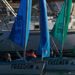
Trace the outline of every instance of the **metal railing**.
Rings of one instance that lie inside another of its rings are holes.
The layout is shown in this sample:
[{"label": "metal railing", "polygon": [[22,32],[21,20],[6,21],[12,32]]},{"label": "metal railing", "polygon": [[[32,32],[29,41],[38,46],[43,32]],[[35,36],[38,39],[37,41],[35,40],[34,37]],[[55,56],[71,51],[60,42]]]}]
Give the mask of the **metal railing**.
[{"label": "metal railing", "polygon": [[8,8],[14,16],[15,18],[17,14],[18,13],[15,13],[14,9],[11,7],[7,0],[2,0],[3,2]]}]

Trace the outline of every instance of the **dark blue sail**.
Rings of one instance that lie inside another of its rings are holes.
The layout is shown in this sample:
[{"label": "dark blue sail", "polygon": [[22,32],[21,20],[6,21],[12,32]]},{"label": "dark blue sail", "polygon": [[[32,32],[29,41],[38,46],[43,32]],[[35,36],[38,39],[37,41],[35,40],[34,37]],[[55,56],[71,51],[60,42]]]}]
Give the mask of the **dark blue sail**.
[{"label": "dark blue sail", "polygon": [[[31,16],[31,12],[32,0],[21,0],[20,6],[18,11],[17,16],[15,20],[15,22],[13,26],[12,30],[9,36],[9,39],[16,43],[24,48],[24,45],[26,47],[28,39],[29,34],[30,22]],[[26,41],[25,42],[25,40],[26,40]]]},{"label": "dark blue sail", "polygon": [[42,56],[45,57],[49,57],[50,55],[50,44],[49,31],[48,24],[47,13],[46,0],[39,0],[40,2],[40,20],[41,34],[41,44],[40,42],[41,46],[40,49],[41,47],[40,52],[42,49]]}]

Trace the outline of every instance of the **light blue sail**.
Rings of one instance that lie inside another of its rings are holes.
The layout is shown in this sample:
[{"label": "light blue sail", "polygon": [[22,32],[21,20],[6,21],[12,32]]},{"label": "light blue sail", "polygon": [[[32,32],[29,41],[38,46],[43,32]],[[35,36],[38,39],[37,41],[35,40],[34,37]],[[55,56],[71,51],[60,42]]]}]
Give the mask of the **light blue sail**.
[{"label": "light blue sail", "polygon": [[[12,30],[9,36],[10,41],[11,40],[19,45],[24,48],[24,45],[26,47],[28,39],[29,34],[30,22],[31,16],[31,12],[32,0],[21,0],[20,6],[18,11],[17,16],[15,20],[15,22],[13,26]],[[26,40],[26,41],[25,42],[25,40]]]},{"label": "light blue sail", "polygon": [[49,33],[48,24],[47,13],[46,0],[39,0],[40,2],[40,20],[41,34],[41,43],[40,41],[41,46],[40,49],[41,47],[40,52],[42,49],[42,56],[45,57],[49,57],[50,55],[50,42]]}]

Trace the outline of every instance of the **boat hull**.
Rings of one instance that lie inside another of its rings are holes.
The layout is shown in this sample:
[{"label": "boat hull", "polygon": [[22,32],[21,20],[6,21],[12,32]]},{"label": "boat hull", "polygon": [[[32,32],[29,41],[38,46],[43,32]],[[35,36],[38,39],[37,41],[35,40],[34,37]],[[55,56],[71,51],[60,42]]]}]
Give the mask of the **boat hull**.
[{"label": "boat hull", "polygon": [[64,59],[56,59],[46,60],[47,62],[46,70],[61,71],[75,71],[75,60],[73,59],[66,59],[62,58]]},{"label": "boat hull", "polygon": [[37,74],[38,75],[43,73],[44,65],[45,67],[45,62],[24,62],[20,61],[22,62],[16,61],[13,62],[13,61],[10,62],[0,62],[0,74],[8,74],[6,75],[11,74],[21,74],[32,75]]},{"label": "boat hull", "polygon": [[[65,57],[60,58],[62,57],[48,57],[50,58],[45,58],[42,60],[46,61],[46,65],[45,70],[56,71],[75,71],[75,59],[73,58],[71,58],[67,57],[69,58]],[[38,61],[36,60],[40,61],[42,59],[38,60],[40,59],[34,59],[34,61]]]}]

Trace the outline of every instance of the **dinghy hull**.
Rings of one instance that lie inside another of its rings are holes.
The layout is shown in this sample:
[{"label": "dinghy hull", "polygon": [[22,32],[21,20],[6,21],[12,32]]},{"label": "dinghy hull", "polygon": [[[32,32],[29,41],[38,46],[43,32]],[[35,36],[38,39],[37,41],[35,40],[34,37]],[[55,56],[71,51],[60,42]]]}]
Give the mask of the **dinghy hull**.
[{"label": "dinghy hull", "polygon": [[16,61],[13,61],[9,62],[0,62],[0,74],[8,74],[6,75],[11,74],[20,74],[33,75],[37,74],[38,75],[43,73],[44,65],[45,67],[45,62],[31,62],[19,61],[20,62]]},{"label": "dinghy hull", "polygon": [[[69,58],[65,57],[61,57],[63,58],[57,57],[48,57],[50,58],[45,58],[42,60],[46,61],[46,65],[45,70],[54,71],[75,71],[75,59],[73,58],[71,58],[67,57]],[[36,61],[39,60],[38,58]],[[41,59],[40,58],[40,60],[41,60]]]},{"label": "dinghy hull", "polygon": [[75,60],[73,59],[66,59],[62,58],[64,59],[52,59],[47,61],[47,62],[46,70],[57,70],[55,71],[59,70],[57,71],[63,71],[61,70],[66,71],[75,71]]}]

